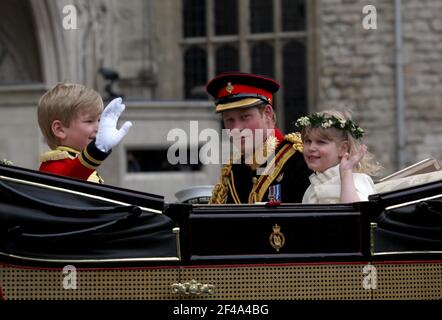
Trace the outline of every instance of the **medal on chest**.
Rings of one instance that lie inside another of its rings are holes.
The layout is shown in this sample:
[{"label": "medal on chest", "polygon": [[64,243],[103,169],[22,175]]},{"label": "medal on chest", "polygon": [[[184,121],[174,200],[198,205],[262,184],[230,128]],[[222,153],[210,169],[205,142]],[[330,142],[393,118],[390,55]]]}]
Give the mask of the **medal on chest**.
[{"label": "medal on chest", "polygon": [[275,202],[281,202],[281,184],[275,184],[270,186],[269,185],[268,197],[268,201]]}]

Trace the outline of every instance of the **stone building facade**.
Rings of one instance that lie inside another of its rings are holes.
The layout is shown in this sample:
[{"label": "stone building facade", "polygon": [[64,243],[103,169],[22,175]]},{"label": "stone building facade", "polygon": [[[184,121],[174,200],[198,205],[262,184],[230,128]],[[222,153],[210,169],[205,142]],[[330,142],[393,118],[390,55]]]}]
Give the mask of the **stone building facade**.
[{"label": "stone building facade", "polygon": [[[402,33],[402,46],[398,52],[395,47],[395,20],[395,1],[370,1],[377,9],[377,29],[364,30],[361,23],[361,8],[368,3],[363,1],[330,0],[321,2],[319,36],[320,49],[318,53],[319,66],[318,79],[318,108],[321,109],[328,105],[343,103],[351,107],[367,133],[367,142],[388,172],[431,156],[441,161],[442,157],[442,129],[440,125],[442,118],[442,16],[442,2],[435,0],[413,1],[402,1],[401,12],[402,23],[396,28],[400,28]],[[402,160],[399,162],[397,91],[396,68],[402,68],[403,94],[403,120],[404,130],[403,135]]]},{"label": "stone building facade", "polygon": [[[197,91],[186,91],[199,60],[189,65],[186,59],[187,49],[196,48],[205,62],[202,80],[206,81],[220,70],[219,65],[236,66],[219,58],[216,51],[225,47],[234,56],[237,69],[247,72],[268,72],[284,85],[277,97],[278,122],[287,132],[294,128],[290,125],[296,115],[342,105],[350,109],[366,132],[366,143],[384,167],[386,174],[430,156],[442,160],[442,2],[438,0],[369,1],[357,0],[247,0],[229,1],[207,0],[91,0],[3,0],[0,5],[0,157],[12,160],[16,165],[34,169],[38,167],[38,155],[47,148],[40,134],[36,121],[36,106],[38,99],[45,90],[60,81],[78,82],[95,88],[106,97],[108,81],[97,71],[103,68],[117,72],[119,77],[113,89],[124,95],[127,107],[124,118],[135,122],[131,132],[103,166],[102,173],[108,183],[144,191],[164,194],[167,201],[174,201],[173,193],[181,189],[196,185],[213,184],[217,178],[219,166],[210,165],[194,170],[128,172],[128,152],[166,150],[171,143],[166,134],[175,127],[187,132],[191,121],[199,121],[199,129],[210,128],[220,129],[220,119],[213,111],[212,103],[207,96],[201,99],[201,83],[195,82]],[[204,19],[205,33],[186,38],[184,30],[189,5]],[[237,29],[227,35],[218,31],[223,25],[213,17],[224,9],[233,21],[224,21],[224,26],[236,25]],[[268,30],[258,24],[264,17],[254,13],[263,7],[273,18]],[[364,28],[363,21],[374,11],[362,12],[367,5],[374,5],[376,17],[371,16],[371,27],[376,21],[376,29]],[[299,77],[287,82],[289,65]],[[254,56],[254,52],[270,52],[271,56]],[[197,92],[200,97],[188,98],[188,92]],[[403,44],[397,49],[396,35]],[[303,24],[296,24],[297,19],[303,19]]]}]

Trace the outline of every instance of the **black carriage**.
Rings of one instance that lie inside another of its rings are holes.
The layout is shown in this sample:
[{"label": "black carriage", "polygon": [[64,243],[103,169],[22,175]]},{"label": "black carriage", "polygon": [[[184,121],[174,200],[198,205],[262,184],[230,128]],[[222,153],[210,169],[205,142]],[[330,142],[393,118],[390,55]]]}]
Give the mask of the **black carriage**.
[{"label": "black carriage", "polygon": [[251,205],[212,205],[181,203],[165,204],[163,197],[110,186],[95,184],[10,166],[0,165],[0,297],[6,299],[284,299],[442,299],[442,181],[438,180],[370,196],[369,201],[350,204],[322,205],[285,204],[275,206],[267,203]]}]

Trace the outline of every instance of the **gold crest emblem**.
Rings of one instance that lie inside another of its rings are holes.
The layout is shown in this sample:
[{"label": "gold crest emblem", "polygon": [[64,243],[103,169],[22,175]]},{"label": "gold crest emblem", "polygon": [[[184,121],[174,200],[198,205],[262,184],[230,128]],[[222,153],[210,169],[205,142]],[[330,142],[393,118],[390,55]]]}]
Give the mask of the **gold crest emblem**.
[{"label": "gold crest emblem", "polygon": [[284,246],[285,242],[285,236],[280,232],[280,228],[281,229],[279,225],[275,224],[272,228],[273,228],[273,232],[270,234],[269,241],[271,246],[278,252]]},{"label": "gold crest emblem", "polygon": [[234,88],[231,83],[232,82],[228,82],[226,87],[226,91],[230,94],[233,92]]}]

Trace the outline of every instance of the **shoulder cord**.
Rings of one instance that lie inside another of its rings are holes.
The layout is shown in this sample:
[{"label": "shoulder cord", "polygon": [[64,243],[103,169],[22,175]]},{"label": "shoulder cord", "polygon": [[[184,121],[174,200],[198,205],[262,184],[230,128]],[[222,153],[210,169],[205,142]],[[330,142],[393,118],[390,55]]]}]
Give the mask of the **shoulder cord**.
[{"label": "shoulder cord", "polygon": [[[227,164],[223,165],[220,177],[220,181],[214,186],[209,204],[222,204],[226,203],[228,192],[230,188],[233,199],[235,203],[239,204],[241,203],[236,191],[234,184],[234,178],[232,168],[233,159]],[[303,151],[303,144],[299,134],[297,133],[292,133],[285,135],[284,139],[292,143],[292,148],[302,153]],[[249,197],[249,203],[253,203],[257,201],[257,194],[254,187]],[[277,144],[274,144],[274,148],[276,148]],[[256,182],[253,184],[256,185]]]},{"label": "shoulder cord", "polygon": [[229,175],[231,174],[232,164],[233,163],[231,163],[223,165],[221,171],[220,180],[214,187],[212,193],[211,199],[209,200],[209,204],[222,204],[226,203],[229,186]]}]

